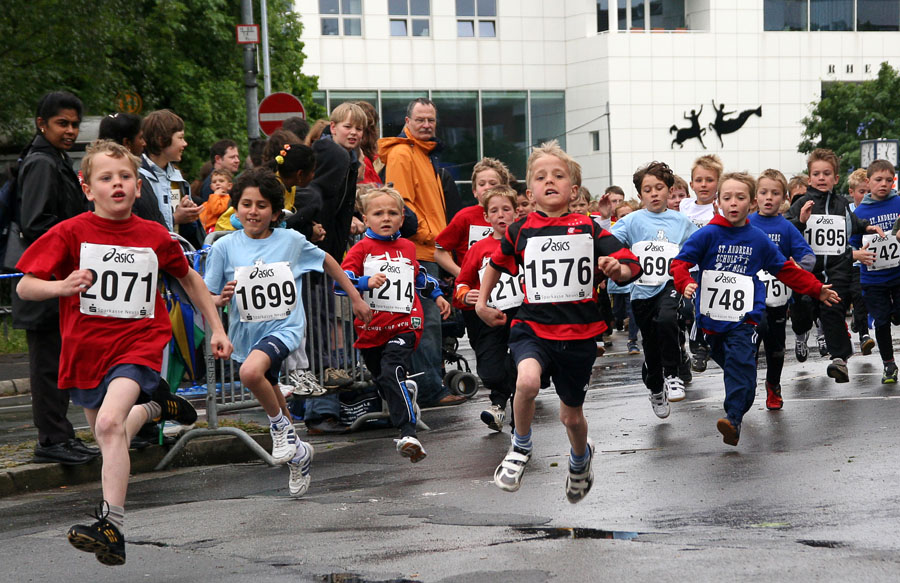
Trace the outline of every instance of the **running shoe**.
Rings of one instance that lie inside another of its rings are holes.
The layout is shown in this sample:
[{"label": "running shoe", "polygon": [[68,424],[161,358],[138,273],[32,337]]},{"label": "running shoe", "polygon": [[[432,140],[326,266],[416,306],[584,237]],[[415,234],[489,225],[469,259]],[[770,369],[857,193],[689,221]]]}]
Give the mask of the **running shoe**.
[{"label": "running shoe", "polygon": [[640,354],[640,349],[636,340],[632,341],[629,341],[627,345],[628,354],[633,355]]},{"label": "running shoe", "polygon": [[717,430],[723,435],[723,442],[729,445],[737,446],[739,441],[741,424],[739,423],[735,424],[726,418],[722,418],[717,421]]},{"label": "running shoe", "polygon": [[876,344],[874,340],[867,334],[860,337],[860,350],[863,355],[870,355],[872,352]]},{"label": "running shoe", "polygon": [[319,384],[316,376],[310,370],[292,370],[288,375],[288,381],[292,388],[292,394],[301,397],[318,397],[326,394],[327,390]]},{"label": "running shoe", "polygon": [[657,393],[650,393],[650,397],[649,397],[654,413],[658,418],[663,419],[667,418],[670,413],[670,407],[667,396],[667,392],[665,387]]},{"label": "running shoe", "polygon": [[197,413],[194,407],[185,399],[177,395],[170,392],[168,383],[162,381],[152,396],[152,400],[160,405],[161,409],[161,415],[153,420],[155,422],[166,421],[170,420],[175,421],[183,425],[190,425],[197,421]]},{"label": "running shoe", "polygon": [[818,335],[817,338],[817,343],[819,352],[821,357],[827,357],[829,354],[826,341],[824,335]]},{"label": "running shoe", "polygon": [[287,420],[280,426],[273,423],[269,426],[273,444],[272,455],[276,464],[283,464],[289,462],[296,454],[299,440],[297,436],[293,425],[290,421]]},{"label": "running shoe", "polygon": [[314,455],[314,449],[311,444],[301,440],[298,442],[297,453],[294,457],[288,464],[290,473],[289,480],[289,492],[292,497],[302,497],[308,490],[310,482],[310,465]]},{"label": "running shoe", "polygon": [[780,384],[772,385],[768,381],[765,383],[766,393],[766,406],[768,410],[780,410],[783,406],[783,400],[781,394],[781,388]]},{"label": "running shoe", "polygon": [[683,400],[686,395],[683,382],[679,376],[666,376],[664,380],[665,391],[667,394],[667,398],[669,402],[677,402]]},{"label": "running shoe", "polygon": [[408,436],[395,440],[397,451],[404,457],[409,458],[412,463],[416,463],[424,459],[427,455],[427,453],[417,438],[412,436]]},{"label": "running shoe", "polygon": [[693,371],[699,373],[704,372],[707,368],[707,364],[709,357],[708,348],[701,345],[693,355],[692,366]]},{"label": "running shoe", "polygon": [[125,543],[124,537],[116,526],[107,520],[108,510],[108,504],[104,501],[93,516],[98,520],[90,525],[74,525],[67,531],[67,537],[71,545],[77,549],[86,552],[94,553],[98,561],[105,565],[112,566],[122,565],[126,562]]},{"label": "running shoe", "polygon": [[501,432],[504,424],[505,416],[504,409],[498,405],[492,405],[489,409],[483,410],[480,415],[480,419],[491,429],[498,432]]},{"label": "running shoe", "polygon": [[809,355],[809,349],[807,344],[809,332],[801,334],[797,334],[795,344],[795,356],[799,362],[805,362]]},{"label": "running shoe", "polygon": [[845,360],[838,358],[834,358],[827,368],[827,376],[833,378],[838,383],[844,383],[849,382],[849,376],[847,364]]},{"label": "running shoe", "polygon": [[898,368],[894,362],[884,363],[884,370],[883,375],[881,381],[882,384],[893,384],[897,383],[898,377]]},{"label": "running shoe", "polygon": [[595,450],[592,440],[588,438],[587,443],[590,453],[590,457],[586,467],[582,472],[573,473],[570,468],[566,482],[566,496],[568,501],[573,504],[580,502],[585,497],[592,487],[593,481],[592,463]]},{"label": "running shoe", "polygon": [[681,363],[678,368],[678,375],[679,377],[685,385],[692,382],[692,375],[691,360],[689,356],[685,353],[683,353],[683,358]]},{"label": "running shoe", "polygon": [[514,492],[519,489],[526,465],[532,456],[531,451],[527,451],[517,447],[511,446],[503,461],[495,470],[494,479],[495,484],[501,489],[508,492]]},{"label": "running shoe", "polygon": [[324,375],[324,379],[322,385],[325,389],[340,389],[352,385],[353,381],[345,370],[333,368],[326,368]]}]

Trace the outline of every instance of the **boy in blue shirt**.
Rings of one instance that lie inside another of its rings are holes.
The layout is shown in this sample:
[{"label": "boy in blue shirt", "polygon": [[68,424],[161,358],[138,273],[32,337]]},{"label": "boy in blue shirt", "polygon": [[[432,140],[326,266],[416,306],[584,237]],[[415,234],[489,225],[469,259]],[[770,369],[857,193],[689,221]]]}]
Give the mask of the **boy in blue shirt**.
[{"label": "boy in blue shirt", "polygon": [[861,258],[860,281],[865,304],[874,321],[876,340],[884,368],[882,379],[883,384],[897,383],[898,369],[894,361],[890,324],[900,322],[900,243],[897,236],[887,234],[900,216],[900,198],[892,187],[895,171],[893,165],[885,160],[876,160],[866,169],[870,191],[862,200],[855,212],[859,218],[868,220],[870,224],[879,227],[887,233],[883,238],[878,235],[852,236],[850,242],[854,248],[866,251],[867,255]]},{"label": "boy in blue shirt", "polygon": [[[690,300],[698,290],[697,324],[706,334],[712,357],[723,369],[726,394],[724,405],[726,417],[718,420],[717,429],[723,436],[723,442],[733,446],[738,445],[742,419],[754,402],[756,385],[756,326],[761,320],[765,306],[765,287],[756,274],[763,268],[795,291],[816,297],[827,305],[840,301],[837,293],[786,259],[766,234],[749,224],[747,218],[756,190],[755,180],[747,173],[728,173],[721,178],[717,204],[723,213],[715,215],[709,224],[690,237],[672,263],[671,270],[677,290]],[[699,266],[699,283],[690,276],[690,268]]]},{"label": "boy in blue shirt", "polygon": [[666,418],[670,411],[669,401],[680,401],[685,398],[684,383],[677,373],[682,360],[678,316],[681,298],[675,290],[669,271],[671,261],[678,253],[681,247],[697,229],[696,225],[682,213],[668,210],[667,205],[669,190],[674,183],[674,174],[664,162],[653,162],[637,170],[633,177],[633,182],[645,208],[629,214],[614,224],[610,232],[639,258],[643,273],[632,287],[631,296],[632,309],[642,335],[645,361],[642,372],[643,381],[651,392],[649,397],[655,414],[660,418]]},{"label": "boy in blue shirt", "polygon": [[298,347],[304,334],[305,317],[301,299],[301,276],[310,271],[326,271],[350,297],[355,315],[365,322],[371,320],[371,311],[335,260],[296,231],[274,227],[280,222],[284,201],[284,189],[275,174],[267,168],[254,168],[243,173],[236,182],[232,194],[232,203],[243,228],[223,238],[213,246],[208,257],[204,279],[218,306],[230,305],[229,333],[234,345],[233,359],[240,363],[240,381],[250,389],[268,415],[273,444],[272,456],[277,463],[288,463],[290,469],[289,490],[292,496],[302,496],[309,487],[309,466],[314,452],[312,446],[297,438],[283,395],[276,385],[283,360]]},{"label": "boy in blue shirt", "polygon": [[[781,215],[781,209],[787,195],[787,181],[782,173],[774,169],[767,169],[758,178],[756,196],[758,212],[749,216],[750,224],[766,233],[771,241],[776,244],[783,255],[792,259],[806,271],[811,271],[815,263],[816,257],[798,229]],[[780,410],[783,406],[780,382],[784,359],[787,314],[792,293],[785,285],[762,270],[758,275],[765,285],[766,293],[765,317],[760,324],[757,346],[764,341],[767,366],[766,375],[766,407],[770,410]]]}]

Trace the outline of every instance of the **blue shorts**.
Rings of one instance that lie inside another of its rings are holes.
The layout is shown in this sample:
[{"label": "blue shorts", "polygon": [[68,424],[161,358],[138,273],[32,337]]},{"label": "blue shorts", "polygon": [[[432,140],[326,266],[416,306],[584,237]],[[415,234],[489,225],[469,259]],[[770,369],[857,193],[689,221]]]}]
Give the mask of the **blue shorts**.
[{"label": "blue shorts", "polygon": [[124,377],[135,381],[141,390],[137,403],[148,402],[158,387],[161,381],[160,373],[145,365],[129,364],[119,364],[112,367],[98,386],[91,389],[70,389],[69,394],[71,402],[86,409],[99,409],[103,401],[110,383],[116,378]]},{"label": "blue shorts", "polygon": [[509,347],[517,366],[524,359],[535,358],[542,368],[541,386],[547,386],[548,380],[552,379],[558,396],[565,405],[575,408],[582,406],[596,356],[597,349],[595,339],[571,340],[564,341],[539,338],[527,324],[519,323],[510,330]]},{"label": "blue shorts", "polygon": [[258,350],[267,355],[271,361],[269,369],[265,373],[265,378],[274,385],[278,385],[278,379],[280,375],[283,361],[286,359],[290,352],[283,342],[273,335],[269,335],[260,340],[257,344],[252,347],[250,351]]}]

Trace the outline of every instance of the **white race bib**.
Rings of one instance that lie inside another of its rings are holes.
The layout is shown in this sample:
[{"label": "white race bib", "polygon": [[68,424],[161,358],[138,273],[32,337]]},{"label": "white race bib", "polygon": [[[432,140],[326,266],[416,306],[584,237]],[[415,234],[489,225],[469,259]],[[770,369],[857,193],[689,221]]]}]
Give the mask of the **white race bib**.
[{"label": "white race bib", "polygon": [[764,270],[760,270],[756,275],[765,286],[766,292],[766,306],[771,307],[777,307],[784,306],[792,296],[792,290],[785,284]]},{"label": "white race bib", "polygon": [[703,271],[700,298],[700,313],[714,320],[730,322],[740,322],[748,312],[753,309],[754,299],[754,282],[752,277],[725,271]]},{"label": "white race bib", "polygon": [[237,304],[241,322],[255,322],[285,319],[297,308],[297,289],[290,265],[287,261],[268,264],[259,261],[255,265],[235,267],[236,284],[234,295]]},{"label": "white race bib", "polygon": [[493,233],[493,228],[489,225],[485,226],[477,225],[470,225],[469,228],[467,249],[472,247],[475,243],[489,236]]},{"label": "white race bib", "polygon": [[816,255],[834,256],[842,254],[846,249],[847,244],[845,218],[839,215],[822,215],[812,214],[806,224],[804,236]]},{"label": "white race bib", "polygon": [[[524,280],[524,274],[520,273],[517,277],[506,273],[500,272],[500,277],[497,284],[493,288],[487,303],[488,306],[502,311],[518,307],[524,302],[524,292],[522,291]],[[479,278],[482,282],[486,270],[486,266],[479,269]]]},{"label": "white race bib", "polygon": [[594,243],[590,234],[572,234],[570,235],[538,236],[528,239],[524,253],[525,283],[528,303],[544,303],[580,301],[593,296],[594,256]]},{"label": "white race bib", "polygon": [[158,259],[152,248],[124,247],[87,243],[81,243],[80,269],[89,270],[93,276],[93,282],[90,288],[80,294],[80,311],[85,314],[129,319],[150,318],[154,316],[156,286],[157,282]]},{"label": "white race bib", "polygon": [[631,246],[631,250],[639,259],[644,274],[634,283],[644,286],[659,286],[672,279],[669,273],[671,262],[678,253],[680,249],[678,245],[667,241],[640,241]]},{"label": "white race bib", "polygon": [[364,298],[373,310],[409,314],[414,304],[415,290],[414,285],[415,277],[413,264],[404,258],[397,260],[386,259],[382,256],[378,258],[370,257],[364,264],[364,275],[371,277],[378,273],[384,273],[387,279],[381,287],[375,289],[371,289],[364,293]]},{"label": "white race bib", "polygon": [[867,271],[876,271],[894,268],[900,265],[900,244],[895,236],[889,234],[882,238],[876,234],[871,234],[862,236],[863,247],[868,244],[868,251],[874,251],[876,256],[873,264],[867,267]]}]

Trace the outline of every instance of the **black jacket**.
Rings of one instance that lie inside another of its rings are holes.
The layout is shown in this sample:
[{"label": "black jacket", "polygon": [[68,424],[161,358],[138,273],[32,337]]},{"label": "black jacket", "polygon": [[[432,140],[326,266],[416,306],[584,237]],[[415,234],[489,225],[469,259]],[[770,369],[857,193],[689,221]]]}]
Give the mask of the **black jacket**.
[{"label": "black jacket", "polygon": [[[62,221],[76,216],[88,210],[88,202],[82,191],[79,180],[73,169],[71,160],[65,152],[58,151],[42,136],[38,135],[33,140],[31,148],[19,167],[17,177],[17,197],[20,237],[26,248],[54,226]],[[51,299],[40,302],[25,302],[13,293],[13,324],[16,328],[32,330],[46,330],[59,326],[58,299]]]},{"label": "black jacket", "polygon": [[315,220],[321,224],[326,231],[325,239],[316,244],[332,256],[340,264],[350,242],[350,227],[355,208],[358,171],[360,163],[355,152],[349,152],[334,141],[330,132],[330,128],[326,128],[321,137],[311,146],[316,156],[316,165],[315,176],[310,186],[318,189],[322,197],[322,208]]}]

